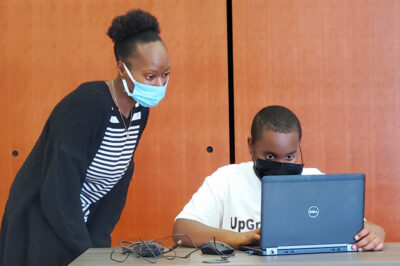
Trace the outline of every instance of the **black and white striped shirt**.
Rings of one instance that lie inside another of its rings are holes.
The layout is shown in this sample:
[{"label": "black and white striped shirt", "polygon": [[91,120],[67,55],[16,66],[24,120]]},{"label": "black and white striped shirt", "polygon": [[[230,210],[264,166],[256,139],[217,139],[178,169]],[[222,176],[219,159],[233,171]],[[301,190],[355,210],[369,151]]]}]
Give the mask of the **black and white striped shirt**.
[{"label": "black and white striped shirt", "polygon": [[[103,138],[101,144],[87,170],[85,179],[80,196],[85,223],[90,213],[90,205],[96,202],[106,195],[124,175],[132,158],[133,153],[136,147],[140,129],[141,112],[137,111],[132,114],[128,132],[127,134],[126,129],[118,110],[114,107]],[[139,107],[137,103],[135,107]],[[127,127],[129,125],[125,122]]]}]

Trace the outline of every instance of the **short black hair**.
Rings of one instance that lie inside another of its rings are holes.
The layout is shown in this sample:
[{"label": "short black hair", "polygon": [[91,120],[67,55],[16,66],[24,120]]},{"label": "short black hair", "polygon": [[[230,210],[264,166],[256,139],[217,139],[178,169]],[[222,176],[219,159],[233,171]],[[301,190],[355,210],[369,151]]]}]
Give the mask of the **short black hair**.
[{"label": "short black hair", "polygon": [[108,30],[107,34],[114,41],[114,52],[117,61],[121,60],[125,62],[128,57],[131,56],[137,44],[147,43],[157,41],[162,41],[159,35],[160,31],[159,25],[157,19],[149,13],[136,8],[135,10],[131,10],[124,15],[118,16],[113,19],[112,24]]},{"label": "short black hair", "polygon": [[294,113],[285,107],[281,106],[273,105],[274,106],[269,106],[262,109],[257,113],[253,120],[251,128],[251,135],[253,143],[260,139],[264,131],[265,130],[269,130],[274,132],[285,133],[297,132],[299,137],[299,142],[302,136],[302,132],[300,122]]}]

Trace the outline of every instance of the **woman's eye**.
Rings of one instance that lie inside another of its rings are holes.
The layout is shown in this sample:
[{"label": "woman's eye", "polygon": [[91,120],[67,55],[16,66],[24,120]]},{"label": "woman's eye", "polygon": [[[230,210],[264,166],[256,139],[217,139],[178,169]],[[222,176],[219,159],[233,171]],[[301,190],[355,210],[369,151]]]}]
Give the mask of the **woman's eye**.
[{"label": "woman's eye", "polygon": [[170,74],[170,72],[167,72],[163,74],[164,79],[165,78],[169,76]]},{"label": "woman's eye", "polygon": [[146,75],[146,79],[149,80],[153,80],[154,78],[154,76],[152,75]]},{"label": "woman's eye", "polygon": [[294,159],[294,155],[288,155],[287,158],[288,161],[292,161]]}]

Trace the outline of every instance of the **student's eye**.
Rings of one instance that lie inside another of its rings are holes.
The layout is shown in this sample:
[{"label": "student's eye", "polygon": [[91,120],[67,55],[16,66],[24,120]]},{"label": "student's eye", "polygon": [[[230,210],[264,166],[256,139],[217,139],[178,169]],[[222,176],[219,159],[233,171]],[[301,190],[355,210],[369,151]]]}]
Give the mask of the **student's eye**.
[{"label": "student's eye", "polygon": [[287,159],[288,161],[292,161],[295,157],[295,155],[293,154],[289,155],[288,154]]},{"label": "student's eye", "polygon": [[266,157],[267,160],[273,160],[275,158],[273,154],[267,154]]},{"label": "student's eye", "polygon": [[171,72],[166,72],[162,74],[164,75],[163,76],[164,78],[169,77],[170,73]]}]

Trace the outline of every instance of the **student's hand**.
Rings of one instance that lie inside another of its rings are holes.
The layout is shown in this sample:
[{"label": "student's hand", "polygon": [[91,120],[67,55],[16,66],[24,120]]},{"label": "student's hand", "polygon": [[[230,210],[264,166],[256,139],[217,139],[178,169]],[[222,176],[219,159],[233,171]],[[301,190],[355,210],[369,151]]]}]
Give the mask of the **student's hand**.
[{"label": "student's hand", "polygon": [[221,229],[208,226],[196,221],[187,219],[177,219],[174,224],[173,232],[174,236],[173,238],[176,243],[180,239],[182,242],[182,246],[195,247],[199,247],[203,244],[213,239],[224,243],[229,245],[235,249],[239,249],[240,246],[245,245],[257,244],[260,240],[260,229],[255,230],[247,232],[236,232],[228,230]]},{"label": "student's hand", "polygon": [[255,245],[259,243],[260,239],[260,228],[258,228],[258,229],[246,232],[239,233],[235,233],[235,237],[229,241],[232,248],[237,249],[239,249],[240,246],[247,245]]},{"label": "student's hand", "polygon": [[358,241],[352,246],[353,250],[356,249],[359,251],[371,251],[382,250],[384,246],[385,232],[382,227],[379,226],[370,222],[365,221],[367,222],[364,223],[364,228],[359,232],[355,235],[354,239]]}]

